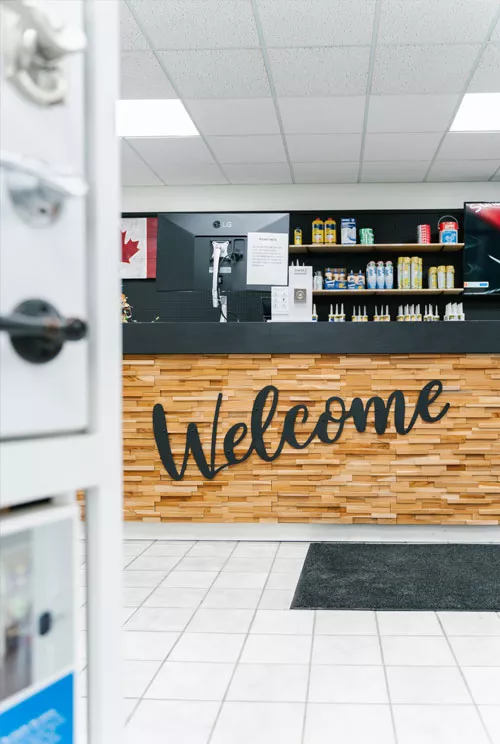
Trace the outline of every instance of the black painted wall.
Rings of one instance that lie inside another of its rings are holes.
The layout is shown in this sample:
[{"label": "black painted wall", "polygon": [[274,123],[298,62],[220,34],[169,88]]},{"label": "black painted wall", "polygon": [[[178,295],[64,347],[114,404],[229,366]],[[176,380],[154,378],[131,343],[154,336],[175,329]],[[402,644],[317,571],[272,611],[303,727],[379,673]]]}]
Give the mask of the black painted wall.
[{"label": "black painted wall", "polygon": [[[293,230],[299,226],[303,233],[302,240],[304,244],[311,243],[312,222],[317,216],[324,220],[330,216],[337,221],[337,240],[340,244],[341,217],[356,218],[356,228],[373,227],[376,243],[414,243],[417,239],[417,224],[431,224],[431,241],[438,243],[438,221],[441,216],[449,214],[455,217],[459,223],[459,241],[463,243],[463,210],[388,210],[369,210],[298,212],[290,212],[290,243],[293,244]],[[163,320],[205,322],[218,321],[218,311],[212,308],[210,293],[196,292],[192,293],[162,292],[156,290],[156,280],[124,280],[123,289],[133,309],[133,318],[138,321],[152,321],[158,316]],[[384,297],[364,296],[360,298],[347,296],[332,299],[339,304],[343,301],[346,314],[351,317],[353,305],[366,304],[368,315],[372,316],[376,305],[380,307],[381,300],[388,304],[391,315],[395,317],[399,304],[420,302],[423,313],[423,306],[429,301],[438,306],[439,314],[443,314],[445,304],[453,299],[463,302],[467,320],[500,320],[500,297],[461,296],[424,298],[409,294],[388,300]],[[290,256],[290,262],[298,260],[314,267],[313,271],[330,267],[343,267],[347,269],[365,270],[368,260],[392,260],[397,267],[398,253],[379,252],[351,254],[295,254]],[[267,293],[254,291],[245,293],[234,293],[229,306],[233,314],[229,316],[229,320],[260,321],[262,316],[262,298]],[[423,253],[424,287],[429,266],[442,264],[455,265],[455,282],[458,287],[463,283],[462,259],[463,251],[442,253]],[[316,302],[319,319],[326,320],[332,300],[330,296],[318,296]],[[156,216],[156,213],[143,213],[143,216]],[[134,216],[128,212],[123,216]]]}]

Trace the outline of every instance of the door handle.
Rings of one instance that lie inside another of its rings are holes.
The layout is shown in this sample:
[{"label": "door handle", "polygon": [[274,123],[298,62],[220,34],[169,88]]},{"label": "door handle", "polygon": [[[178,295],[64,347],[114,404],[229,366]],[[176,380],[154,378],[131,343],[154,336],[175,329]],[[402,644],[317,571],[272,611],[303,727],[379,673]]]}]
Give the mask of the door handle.
[{"label": "door handle", "polygon": [[86,37],[81,29],[67,25],[41,5],[37,0],[3,0],[4,13],[10,13],[6,23],[6,75],[20,92],[32,102],[42,106],[49,106],[63,102],[67,91],[67,81],[60,63],[64,56],[80,52],[86,48]]},{"label": "door handle", "polygon": [[85,196],[88,190],[87,182],[79,176],[61,173],[53,169],[45,162],[29,158],[17,153],[0,151],[0,169],[6,173],[6,185],[12,202],[16,210],[23,220],[34,227],[50,225],[60,215],[65,198],[76,198]]},{"label": "door handle", "polygon": [[28,158],[20,154],[3,151],[0,151],[0,167],[12,173],[30,177],[47,188],[58,193],[64,198],[71,197],[80,197],[85,196],[88,190],[87,183],[79,176],[64,174],[53,169],[43,161]]},{"label": "door handle", "polygon": [[65,318],[50,303],[37,299],[21,302],[10,315],[0,315],[0,332],[6,332],[16,352],[25,360],[34,363],[44,363],[50,361],[57,356],[66,342],[74,342],[83,339],[87,334],[88,328],[86,322],[77,318]]}]

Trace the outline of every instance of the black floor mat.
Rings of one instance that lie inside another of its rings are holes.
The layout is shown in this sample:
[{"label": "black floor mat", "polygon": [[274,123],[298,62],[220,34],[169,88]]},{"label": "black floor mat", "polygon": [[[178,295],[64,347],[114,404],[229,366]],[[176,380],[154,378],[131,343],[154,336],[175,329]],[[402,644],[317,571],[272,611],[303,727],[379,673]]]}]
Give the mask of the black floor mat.
[{"label": "black floor mat", "polygon": [[292,603],[292,609],[432,610],[449,610],[500,611],[500,545],[484,544],[399,544],[377,543],[313,543],[309,548]]}]

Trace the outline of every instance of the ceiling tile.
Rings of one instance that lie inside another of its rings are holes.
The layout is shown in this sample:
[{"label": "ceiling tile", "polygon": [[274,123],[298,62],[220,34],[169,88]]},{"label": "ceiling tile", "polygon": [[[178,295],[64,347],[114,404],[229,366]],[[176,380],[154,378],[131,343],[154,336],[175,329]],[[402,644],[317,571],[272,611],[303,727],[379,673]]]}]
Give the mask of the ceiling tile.
[{"label": "ceiling tile", "polygon": [[451,95],[419,95],[385,96],[373,95],[370,99],[367,127],[367,132],[443,132],[447,130],[460,98],[458,94]]},{"label": "ceiling tile", "polygon": [[122,186],[162,186],[162,182],[149,168],[129,145],[126,141],[121,140],[120,148],[121,156],[121,182]]},{"label": "ceiling tile", "polygon": [[370,51],[368,47],[345,47],[343,48],[308,48],[286,49],[269,49],[269,55],[273,78],[278,96],[316,97],[354,95],[364,95],[366,92]]},{"label": "ceiling tile", "polygon": [[292,181],[289,167],[287,163],[247,163],[243,164],[240,163],[236,164],[224,164],[222,168],[230,183],[235,184],[277,184],[292,183]]},{"label": "ceiling tile", "polygon": [[357,133],[362,131],[365,103],[365,96],[340,96],[338,97],[299,98],[280,98],[278,101],[285,133]]},{"label": "ceiling tile", "polygon": [[340,162],[336,163],[320,162],[313,162],[309,163],[298,163],[293,165],[295,183],[356,183],[358,175],[359,166],[359,162]]},{"label": "ceiling tile", "polygon": [[126,3],[122,1],[119,3],[120,9],[120,48],[122,51],[145,50],[149,49],[148,43],[139,28]]},{"label": "ceiling tile", "polygon": [[136,11],[145,30],[149,35],[156,50],[193,49],[212,49],[250,47],[259,47],[258,38],[250,0],[128,0]]},{"label": "ceiling tile", "polygon": [[364,159],[371,161],[393,161],[430,160],[434,156],[443,133],[367,133],[365,140]]},{"label": "ceiling tile", "polygon": [[181,138],[177,137],[169,138],[135,138],[131,140],[131,145],[139,154],[155,171],[162,179],[167,167],[195,165],[202,164],[214,164],[214,160],[209,150],[201,138],[197,137]]},{"label": "ceiling tile", "polygon": [[188,98],[260,98],[270,96],[270,90],[261,52],[257,50],[214,50],[210,51],[159,52],[160,56],[164,62],[168,71],[183,97]]},{"label": "ceiling tile", "polygon": [[500,43],[491,43],[487,45],[472,79],[468,92],[479,92],[483,93],[496,92],[500,92]]},{"label": "ceiling tile", "polygon": [[286,162],[286,156],[281,135],[256,135],[252,136],[216,136],[208,137],[207,141],[219,163],[263,163]]},{"label": "ceiling tile", "polygon": [[429,167],[430,161],[390,161],[386,162],[364,162],[362,168],[362,176],[361,181],[369,183],[378,182],[398,182],[402,183],[423,181]]},{"label": "ceiling tile", "polygon": [[379,46],[376,52],[372,86],[372,94],[436,94],[458,93],[462,91],[479,49],[477,45],[416,45],[412,46],[396,45]]},{"label": "ceiling tile", "polygon": [[437,160],[479,160],[500,159],[500,133],[466,133],[450,132],[445,137],[443,143],[437,156]]},{"label": "ceiling tile", "polygon": [[121,52],[121,97],[125,99],[171,99],[178,98],[157,60],[152,52],[138,51],[134,52]]},{"label": "ceiling tile", "polygon": [[208,185],[219,185],[229,183],[220,168],[215,164],[200,163],[176,164],[164,163],[159,171],[164,183],[168,186],[195,185],[199,186]]},{"label": "ceiling tile", "polygon": [[257,5],[267,47],[288,47],[370,45],[372,36],[375,7],[375,1],[352,2],[351,0],[294,0],[257,0]]},{"label": "ceiling tile", "polygon": [[190,99],[185,102],[198,129],[203,135],[237,135],[260,134],[272,134],[279,133],[279,126],[273,101],[271,98],[255,99],[231,99],[199,100]]},{"label": "ceiling tile", "polygon": [[381,12],[377,40],[379,44],[384,43],[425,44],[480,43],[484,41],[498,6],[498,0],[427,0],[382,0]]},{"label": "ceiling tile", "polygon": [[291,160],[297,162],[319,163],[323,161],[327,162],[354,161],[359,160],[361,144],[361,134],[313,134],[311,135],[286,135],[287,142]]},{"label": "ceiling tile", "polygon": [[488,181],[500,165],[500,160],[495,161],[479,160],[453,160],[451,161],[436,161],[433,165],[427,180],[432,181]]}]

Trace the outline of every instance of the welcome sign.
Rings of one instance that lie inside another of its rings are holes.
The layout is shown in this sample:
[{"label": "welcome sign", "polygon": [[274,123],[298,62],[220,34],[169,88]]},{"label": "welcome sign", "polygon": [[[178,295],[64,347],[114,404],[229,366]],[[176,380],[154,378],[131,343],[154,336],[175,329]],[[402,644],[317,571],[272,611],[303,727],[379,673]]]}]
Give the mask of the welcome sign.
[{"label": "welcome sign", "polygon": [[[398,434],[405,435],[410,432],[419,418],[425,423],[435,423],[444,417],[451,406],[446,402],[440,409],[436,403],[444,388],[440,380],[432,380],[421,388],[413,412],[409,416],[404,393],[397,389],[385,400],[379,396],[370,397],[366,402],[355,396],[348,407],[342,397],[334,396],[328,398],[312,432],[304,439],[300,440],[300,426],[306,424],[309,418],[309,411],[306,405],[300,404],[292,407],[286,412],[279,442],[273,451],[269,451],[263,437],[276,416],[280,391],[274,386],[269,385],[261,389],[256,396],[250,415],[249,425],[243,421],[233,425],[224,433],[223,446],[224,462],[220,463],[216,446],[223,395],[219,393],[216,402],[212,425],[210,451],[205,453],[197,425],[194,421],[187,426],[183,459],[179,465],[175,462],[164,407],[157,403],[153,409],[153,430],[157,447],[163,466],[172,479],[178,481],[183,479],[191,454],[203,478],[211,480],[224,469],[244,462],[253,454],[266,462],[272,462],[280,456],[286,443],[295,450],[305,449],[316,439],[325,444],[333,444],[339,440],[347,421],[352,420],[356,430],[361,433],[367,429],[369,413],[373,410],[375,432],[382,436],[387,429],[391,412],[393,413],[394,427]],[[234,449],[248,439],[248,448],[241,454],[237,454]]]}]

